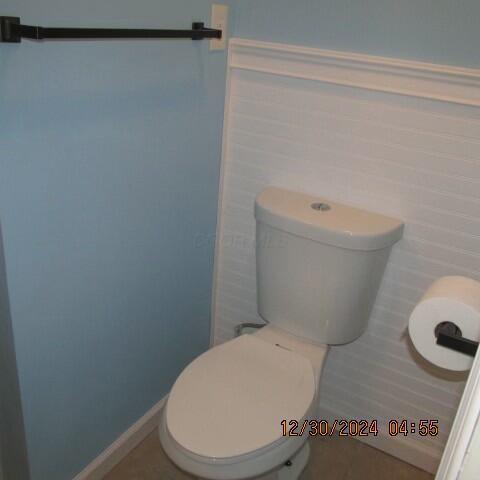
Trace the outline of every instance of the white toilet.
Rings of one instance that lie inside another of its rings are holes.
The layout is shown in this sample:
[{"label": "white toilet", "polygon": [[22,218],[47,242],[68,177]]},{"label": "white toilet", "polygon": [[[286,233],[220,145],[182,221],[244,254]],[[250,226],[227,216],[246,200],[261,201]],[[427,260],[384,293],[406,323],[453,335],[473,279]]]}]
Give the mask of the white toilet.
[{"label": "white toilet", "polygon": [[166,453],[180,468],[200,478],[226,480],[257,478],[297,479],[307,463],[309,454],[308,436],[283,436],[282,421],[314,419],[318,402],[320,378],[329,345],[343,344],[355,340],[365,330],[392,245],[402,237],[403,223],[399,220],[276,187],[267,187],[255,201],[258,312],[268,325],[249,335],[245,334],[208,351],[192,362],[179,376],[172,389],[159,426],[160,439]]}]

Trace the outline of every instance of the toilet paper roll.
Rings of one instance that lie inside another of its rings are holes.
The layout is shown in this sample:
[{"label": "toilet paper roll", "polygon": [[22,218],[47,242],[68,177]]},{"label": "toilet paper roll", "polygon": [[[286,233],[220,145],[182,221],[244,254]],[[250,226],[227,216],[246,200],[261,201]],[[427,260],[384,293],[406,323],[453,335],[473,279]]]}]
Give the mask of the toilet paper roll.
[{"label": "toilet paper roll", "polygon": [[462,276],[447,276],[436,280],[426,292],[411,314],[408,328],[411,339],[415,347],[420,354],[435,365],[451,370],[462,371],[470,369],[474,359],[467,355],[436,344],[435,329],[439,323],[448,321],[453,323],[460,328],[463,337],[476,341],[480,341],[480,282]]}]

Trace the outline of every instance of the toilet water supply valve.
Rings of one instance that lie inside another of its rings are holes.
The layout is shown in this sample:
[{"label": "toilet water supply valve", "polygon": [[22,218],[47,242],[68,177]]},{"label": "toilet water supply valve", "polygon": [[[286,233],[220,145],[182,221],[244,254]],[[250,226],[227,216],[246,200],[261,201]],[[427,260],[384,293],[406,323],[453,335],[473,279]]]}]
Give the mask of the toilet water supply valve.
[{"label": "toilet water supply valve", "polygon": [[234,330],[235,332],[235,336],[237,337],[243,334],[244,330],[253,329],[258,329],[262,328],[267,324],[247,323],[242,323],[237,325],[236,325]]}]

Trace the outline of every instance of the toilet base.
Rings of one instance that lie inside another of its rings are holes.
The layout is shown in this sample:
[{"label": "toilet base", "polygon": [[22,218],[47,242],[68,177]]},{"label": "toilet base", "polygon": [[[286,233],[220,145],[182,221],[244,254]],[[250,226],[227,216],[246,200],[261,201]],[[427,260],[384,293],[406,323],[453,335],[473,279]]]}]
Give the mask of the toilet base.
[{"label": "toilet base", "polygon": [[[292,465],[284,465],[281,469],[259,477],[254,477],[256,478],[251,480],[298,480],[306,467],[310,454],[310,448],[308,440],[290,461]],[[203,480],[199,476],[197,480]]]},{"label": "toilet base", "polygon": [[304,470],[308,462],[310,454],[310,448],[308,440],[298,452],[297,452],[295,456],[290,459],[291,465],[287,466],[287,465],[284,466],[279,470],[272,472],[269,474],[258,477],[254,480],[298,480],[300,476]]},{"label": "toilet base", "polygon": [[308,440],[291,460],[291,465],[282,467],[277,473],[278,480],[297,480],[305,469],[309,459],[310,453],[310,448]]}]

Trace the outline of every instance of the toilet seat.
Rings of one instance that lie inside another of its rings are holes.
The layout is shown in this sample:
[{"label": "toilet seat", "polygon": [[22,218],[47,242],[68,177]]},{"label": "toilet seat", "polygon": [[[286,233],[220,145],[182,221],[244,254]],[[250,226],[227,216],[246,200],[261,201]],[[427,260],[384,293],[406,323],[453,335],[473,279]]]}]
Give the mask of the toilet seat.
[{"label": "toilet seat", "polygon": [[312,365],[305,357],[282,346],[267,342],[252,335],[243,335],[233,340],[207,351],[188,366],[178,378],[170,393],[164,417],[165,427],[173,441],[187,454],[191,454],[197,459],[203,458],[207,462],[234,463],[252,455],[266,451],[288,441],[289,437],[282,436],[281,420],[302,420],[310,412],[315,396],[315,379]]}]

